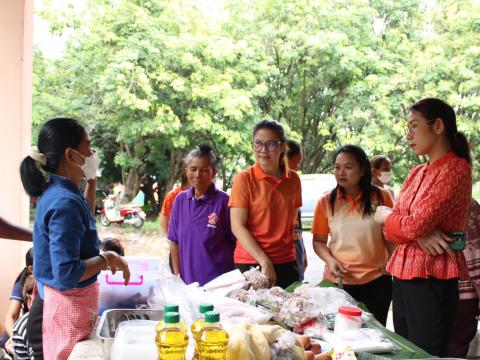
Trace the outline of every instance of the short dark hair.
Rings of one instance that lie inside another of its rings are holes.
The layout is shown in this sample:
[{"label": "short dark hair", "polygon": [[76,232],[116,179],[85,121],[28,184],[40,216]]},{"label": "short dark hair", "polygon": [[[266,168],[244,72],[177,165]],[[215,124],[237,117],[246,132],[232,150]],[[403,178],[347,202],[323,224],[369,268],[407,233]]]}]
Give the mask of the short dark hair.
[{"label": "short dark hair", "polygon": [[302,149],[300,143],[297,142],[293,140],[287,140],[287,150],[286,155],[288,159],[290,159],[300,154]]},{"label": "short dark hair", "polygon": [[100,249],[102,252],[111,251],[116,252],[118,255],[123,256],[125,255],[123,247],[118,239],[108,237],[103,240],[102,240],[100,245]]},{"label": "short dark hair", "polygon": [[20,282],[23,286],[26,280],[26,279],[30,274],[29,270],[28,272],[28,266],[33,266],[34,250],[32,246],[26,253],[25,256],[25,265],[24,269],[20,272],[15,281],[15,283]]},{"label": "short dark hair", "polygon": [[370,159],[370,163],[372,168],[378,170],[382,165],[385,161],[391,162],[390,161],[390,160],[387,156],[383,155],[375,155]]}]

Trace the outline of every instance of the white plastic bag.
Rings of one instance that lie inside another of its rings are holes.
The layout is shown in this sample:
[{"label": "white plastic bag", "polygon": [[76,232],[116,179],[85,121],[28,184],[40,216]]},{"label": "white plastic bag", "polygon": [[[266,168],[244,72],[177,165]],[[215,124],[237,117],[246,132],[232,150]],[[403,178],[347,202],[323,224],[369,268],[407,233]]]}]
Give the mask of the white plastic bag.
[{"label": "white plastic bag", "polygon": [[174,303],[179,305],[179,309],[182,320],[189,326],[200,316],[198,309],[201,303],[212,303],[217,311],[220,313],[222,322],[235,323],[247,322],[257,324],[263,324],[271,318],[272,314],[236,300],[206,292],[199,288],[192,287],[191,285],[185,285],[181,278],[174,276],[169,276],[157,281],[155,286],[153,295],[149,298],[148,303],[152,309],[163,309],[164,305],[168,303]]}]

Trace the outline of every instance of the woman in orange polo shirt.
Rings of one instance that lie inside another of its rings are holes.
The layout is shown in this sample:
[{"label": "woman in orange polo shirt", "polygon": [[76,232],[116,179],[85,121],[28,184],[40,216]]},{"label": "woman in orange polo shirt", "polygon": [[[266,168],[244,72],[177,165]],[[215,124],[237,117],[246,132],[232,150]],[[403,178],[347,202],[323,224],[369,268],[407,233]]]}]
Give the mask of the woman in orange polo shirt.
[{"label": "woman in orange polo shirt", "polygon": [[463,232],[467,220],[471,201],[472,185],[471,158],[468,142],[464,135],[457,131],[456,115],[452,107],[440,99],[426,98],[412,105],[407,120],[407,130],[406,137],[411,147],[418,156],[427,156],[429,162],[414,167],[409,173],[397,198],[393,210],[382,206],[377,208],[375,218],[379,223],[384,223],[384,234],[389,240],[398,244],[386,269],[394,276],[393,289],[393,316],[395,331],[433,355],[442,357],[447,355],[458,304],[458,278],[466,279],[468,275],[463,252],[450,249],[448,232]]},{"label": "woman in orange polo shirt", "polygon": [[300,177],[293,171],[288,169],[285,164],[286,140],[284,128],[280,123],[274,120],[263,120],[254,125],[252,146],[256,161],[255,165],[238,173],[234,179],[229,204],[231,211],[231,218],[232,230],[238,241],[234,254],[234,262],[236,267],[242,271],[248,270],[251,266],[260,265],[262,273],[267,276],[272,286],[275,284],[284,288],[299,280],[299,271],[296,262],[293,228],[298,209],[302,206]]},{"label": "woman in orange polo shirt", "polygon": [[337,150],[333,157],[334,173],[337,183],[337,187],[320,198],[315,210],[312,229],[314,250],[325,262],[324,278],[328,279],[338,284],[341,280],[344,289],[357,300],[364,303],[375,318],[385,325],[392,296],[392,283],[391,276],[386,275],[385,269],[388,258],[387,247],[382,232],[382,227],[372,219],[377,205],[383,205],[392,206],[392,200],[388,193],[372,183],[372,175],[369,159],[365,153],[360,147],[352,145],[346,145]]}]

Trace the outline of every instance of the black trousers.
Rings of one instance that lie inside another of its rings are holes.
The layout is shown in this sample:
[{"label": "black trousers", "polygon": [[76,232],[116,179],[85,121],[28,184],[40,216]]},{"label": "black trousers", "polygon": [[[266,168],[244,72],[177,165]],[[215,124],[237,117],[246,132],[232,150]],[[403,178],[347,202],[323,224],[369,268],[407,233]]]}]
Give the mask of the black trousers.
[{"label": "black trousers", "polygon": [[466,358],[469,349],[469,345],[476,335],[477,331],[478,321],[475,317],[480,314],[479,309],[479,298],[459,300],[456,320],[454,329],[450,343],[448,356],[456,358]]},{"label": "black trousers", "polygon": [[[276,285],[285,289],[293,283],[299,281],[300,281],[300,273],[296,261],[286,263],[278,264],[273,264],[276,274],[277,278]],[[260,266],[257,264],[242,264],[236,263],[235,268],[240,270],[242,273],[249,270],[252,267]]]},{"label": "black trousers", "polygon": [[37,294],[33,303],[29,311],[29,316],[27,322],[26,330],[26,334],[25,338],[29,353],[31,358],[35,360],[43,360],[42,330],[43,316],[43,301],[38,294]]},{"label": "black trousers", "polygon": [[393,287],[393,316],[395,332],[406,338],[432,355],[446,358],[457,314],[458,298],[458,279],[452,279],[444,280],[433,278],[424,279],[416,278],[409,280],[394,278]]},{"label": "black trousers", "polygon": [[356,300],[365,304],[367,308],[374,316],[377,320],[385,326],[387,319],[389,307],[392,299],[392,277],[389,275],[384,275],[372,281],[362,285],[344,285],[343,289],[348,293]]}]

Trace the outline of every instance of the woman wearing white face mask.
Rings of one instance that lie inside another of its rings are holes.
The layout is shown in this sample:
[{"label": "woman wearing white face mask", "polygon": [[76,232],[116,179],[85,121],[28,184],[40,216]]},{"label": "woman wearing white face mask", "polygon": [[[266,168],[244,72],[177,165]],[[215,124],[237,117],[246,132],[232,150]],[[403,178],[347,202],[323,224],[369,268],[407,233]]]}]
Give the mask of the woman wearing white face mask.
[{"label": "woman wearing white face mask", "polygon": [[[114,252],[99,253],[99,242],[94,215],[95,185],[96,172],[100,161],[91,146],[88,131],[74,119],[58,118],[46,122],[41,128],[38,138],[38,148],[32,148],[31,154],[23,160],[20,169],[23,186],[30,196],[39,198],[36,210],[33,234],[34,252],[34,275],[37,281],[38,293],[33,303],[27,325],[27,340],[34,359],[67,359],[76,343],[89,336],[94,326],[98,309],[98,291],[97,274],[108,267],[113,271],[122,270],[127,285],[130,275],[127,263]],[[85,195],[81,192],[79,186],[82,179],[87,179]]]},{"label": "woman wearing white face mask", "polygon": [[393,178],[392,165],[391,160],[387,156],[381,155],[377,155],[372,157],[370,161],[372,172],[372,180],[374,184],[383,189],[387,191],[390,195],[393,203],[395,200],[395,196],[393,188],[386,184]]}]

